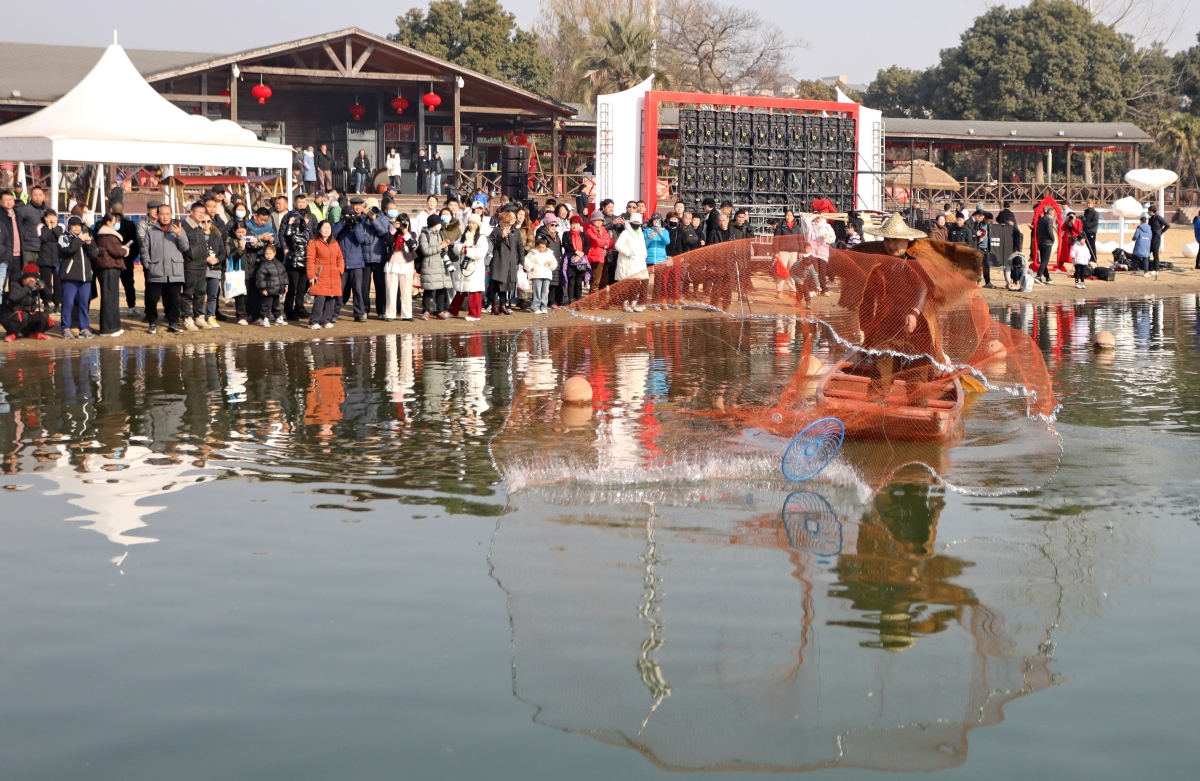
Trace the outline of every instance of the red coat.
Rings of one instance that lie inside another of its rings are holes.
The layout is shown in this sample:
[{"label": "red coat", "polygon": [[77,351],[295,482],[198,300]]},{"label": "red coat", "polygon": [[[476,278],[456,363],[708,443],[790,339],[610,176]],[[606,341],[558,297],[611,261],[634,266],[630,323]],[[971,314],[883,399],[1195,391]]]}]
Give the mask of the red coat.
[{"label": "red coat", "polygon": [[314,238],[309,241],[307,249],[307,275],[311,283],[309,293],[314,296],[337,297],[342,296],[342,275],[345,270],[344,259],[339,244],[331,239],[327,244],[322,238]]},{"label": "red coat", "polygon": [[1076,219],[1069,222],[1064,222],[1061,227],[1059,232],[1058,257],[1058,266],[1060,269],[1070,266],[1072,263],[1070,256],[1070,252],[1075,240],[1082,232],[1082,220]]},{"label": "red coat", "polygon": [[614,246],[614,242],[602,223],[597,228],[597,223],[591,222],[583,229],[588,243],[588,249],[587,253],[589,262],[593,264],[603,263],[606,258],[607,251]]}]

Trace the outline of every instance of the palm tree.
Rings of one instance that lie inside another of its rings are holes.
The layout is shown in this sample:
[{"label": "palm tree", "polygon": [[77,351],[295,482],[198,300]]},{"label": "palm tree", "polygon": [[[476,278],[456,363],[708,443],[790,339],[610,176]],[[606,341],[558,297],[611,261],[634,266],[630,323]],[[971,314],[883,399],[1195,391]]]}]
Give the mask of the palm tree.
[{"label": "palm tree", "polygon": [[610,18],[599,22],[591,29],[596,46],[580,55],[575,66],[582,75],[585,91],[589,100],[600,94],[629,89],[653,76],[655,87],[664,88],[670,86],[670,76],[655,66],[655,50],[659,35],[652,26],[632,16]]},{"label": "palm tree", "polygon": [[1200,166],[1200,116],[1180,112],[1171,115],[1158,134],[1157,139],[1163,155],[1173,160],[1172,165],[1182,182],[1190,182],[1193,188],[1197,186]]}]

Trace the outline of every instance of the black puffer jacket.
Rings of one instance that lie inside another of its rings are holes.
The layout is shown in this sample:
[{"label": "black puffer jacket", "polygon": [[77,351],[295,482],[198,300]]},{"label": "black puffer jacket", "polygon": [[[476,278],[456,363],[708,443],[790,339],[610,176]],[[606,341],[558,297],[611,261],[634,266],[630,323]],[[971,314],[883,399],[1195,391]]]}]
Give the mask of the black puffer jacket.
[{"label": "black puffer jacket", "polygon": [[39,267],[57,268],[60,260],[60,251],[59,242],[63,234],[63,226],[57,226],[52,229],[42,226],[38,263]]},{"label": "black puffer jacket", "polygon": [[254,277],[254,287],[260,291],[266,291],[266,295],[283,295],[287,288],[287,272],[277,256],[270,259],[262,259],[257,265]]},{"label": "black puffer jacket", "polygon": [[91,282],[94,277],[94,263],[98,254],[98,248],[94,241],[85,243],[80,237],[68,231],[60,237],[58,249],[61,262],[59,268],[59,276],[62,281]]}]

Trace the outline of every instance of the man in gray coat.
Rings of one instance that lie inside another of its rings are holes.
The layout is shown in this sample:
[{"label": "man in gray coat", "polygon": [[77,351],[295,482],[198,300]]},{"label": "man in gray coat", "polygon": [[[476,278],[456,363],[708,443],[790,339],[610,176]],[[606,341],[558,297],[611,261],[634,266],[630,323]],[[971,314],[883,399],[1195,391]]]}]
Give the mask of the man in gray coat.
[{"label": "man in gray coat", "polygon": [[170,205],[160,205],[158,209],[156,222],[148,225],[145,231],[145,241],[142,247],[142,260],[145,278],[144,304],[150,334],[157,333],[158,312],[157,307],[159,300],[163,302],[169,332],[178,333],[183,330],[180,325],[180,307],[182,290],[185,279],[184,258],[189,249],[189,241],[179,222],[173,219]]}]

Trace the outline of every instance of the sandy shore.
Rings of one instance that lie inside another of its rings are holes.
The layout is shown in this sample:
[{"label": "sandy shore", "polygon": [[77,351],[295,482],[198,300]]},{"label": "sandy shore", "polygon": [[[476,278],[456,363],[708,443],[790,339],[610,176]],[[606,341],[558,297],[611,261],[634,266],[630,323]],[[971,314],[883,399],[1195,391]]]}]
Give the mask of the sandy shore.
[{"label": "sandy shore", "polygon": [[[517,312],[510,316],[493,316],[485,313],[480,323],[467,323],[463,318],[422,321],[418,317],[411,322],[376,320],[373,314],[366,323],[356,323],[346,312],[334,328],[318,332],[309,330],[306,322],[291,322],[284,326],[262,327],[258,325],[239,326],[232,322],[222,322],[218,329],[170,334],[161,319],[157,335],[150,335],[140,317],[121,317],[125,333],[119,337],[97,337],[89,341],[62,340],[57,326],[51,330],[49,342],[21,339],[2,345],[7,351],[116,346],[199,344],[218,344],[232,342],[288,341],[347,336],[365,336],[396,333],[459,334],[483,331],[512,331],[540,323],[563,324],[580,322],[564,311],[545,316]],[[1034,301],[1040,302],[1154,295],[1174,295],[1200,291],[1200,271],[1193,268],[1195,262],[1182,256],[1182,245],[1193,240],[1191,227],[1174,226],[1167,234],[1162,258],[1174,262],[1175,270],[1161,272],[1158,276],[1138,277],[1121,272],[1113,282],[1090,281],[1086,290],[1076,290],[1071,274],[1054,272],[1051,285],[1036,285],[1031,293],[1011,292],[999,289],[983,289],[989,302]],[[697,309],[635,315],[633,319],[670,317],[676,319],[711,317],[711,311]],[[92,325],[98,324],[97,302],[93,302]],[[141,276],[138,272],[138,305],[141,306]],[[1101,235],[1099,239],[1115,238]]]}]

